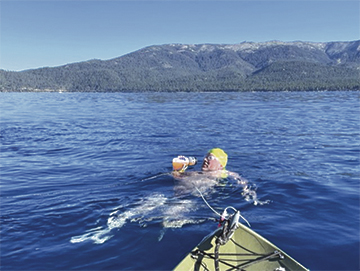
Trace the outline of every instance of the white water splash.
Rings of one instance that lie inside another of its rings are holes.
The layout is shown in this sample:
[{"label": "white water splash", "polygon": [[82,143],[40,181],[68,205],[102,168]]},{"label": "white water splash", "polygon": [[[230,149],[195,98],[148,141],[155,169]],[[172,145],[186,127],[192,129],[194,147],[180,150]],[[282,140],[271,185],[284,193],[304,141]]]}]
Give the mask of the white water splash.
[{"label": "white water splash", "polygon": [[242,193],[241,193],[245,200],[250,202],[252,201],[254,205],[260,205],[269,204],[270,202],[270,200],[260,201],[257,196],[256,190],[256,186],[251,186],[247,180],[241,177],[236,179],[239,185],[241,185],[243,189]]},{"label": "white water splash", "polygon": [[135,207],[123,212],[116,207],[113,212],[109,214],[106,227],[97,227],[88,231],[81,235],[72,237],[70,241],[72,243],[77,243],[90,240],[97,244],[101,244],[112,238],[111,231],[114,229],[121,229],[127,222],[138,223],[145,228],[147,223],[157,219],[161,219],[163,228],[160,234],[159,241],[161,240],[164,235],[167,228],[180,228],[187,224],[197,224],[206,220],[203,218],[189,218],[188,213],[197,210],[195,202],[187,199],[179,199],[175,198],[171,199],[166,198],[163,194],[153,194],[139,201]]},{"label": "white water splash", "polygon": [[115,211],[110,214],[108,219],[106,228],[98,227],[90,230],[86,233],[82,235],[72,237],[70,241],[72,243],[77,243],[89,240],[91,240],[96,244],[102,244],[114,236],[109,233],[114,229],[119,229],[125,225],[128,220],[138,220],[152,212],[154,210],[162,206],[167,200],[165,196],[161,194],[154,194],[140,201],[139,206],[136,207],[122,213],[119,213],[119,209]]},{"label": "white water splash", "polygon": [[107,229],[103,229],[100,227],[89,230],[87,233],[86,233],[82,235],[72,237],[70,241],[72,243],[77,243],[82,242],[87,240],[91,240],[96,244],[101,244],[105,242],[111,238],[113,236],[111,235],[106,235],[112,230],[108,228]]}]

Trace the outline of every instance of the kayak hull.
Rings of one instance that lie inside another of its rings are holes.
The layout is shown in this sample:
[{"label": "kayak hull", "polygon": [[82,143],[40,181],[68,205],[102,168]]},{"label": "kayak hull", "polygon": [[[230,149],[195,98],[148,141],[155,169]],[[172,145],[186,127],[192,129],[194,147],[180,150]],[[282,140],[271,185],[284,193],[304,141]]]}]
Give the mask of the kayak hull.
[{"label": "kayak hull", "polygon": [[197,247],[196,247],[175,267],[175,271],[188,271],[193,270],[200,271],[205,270],[228,270],[267,271],[306,271],[307,269],[273,244],[263,237],[244,225],[239,223],[238,227],[229,241],[223,245],[216,244],[216,241],[221,234],[222,229],[220,228],[204,238]]}]

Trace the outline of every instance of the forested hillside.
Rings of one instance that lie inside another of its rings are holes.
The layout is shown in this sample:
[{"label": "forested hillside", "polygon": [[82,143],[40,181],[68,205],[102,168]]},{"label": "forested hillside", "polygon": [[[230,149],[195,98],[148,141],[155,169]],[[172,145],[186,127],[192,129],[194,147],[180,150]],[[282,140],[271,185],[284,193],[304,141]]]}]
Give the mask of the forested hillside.
[{"label": "forested hillside", "polygon": [[171,44],[167,45],[151,46],[123,56],[109,60],[93,60],[56,67],[49,67],[17,72],[0,70],[0,91],[97,91],[101,92],[112,91],[242,91],[271,90],[360,90],[360,41],[346,42],[315,43],[307,42],[287,42],[271,41],[273,42],[257,43],[245,42],[233,45],[202,44],[198,45]]}]

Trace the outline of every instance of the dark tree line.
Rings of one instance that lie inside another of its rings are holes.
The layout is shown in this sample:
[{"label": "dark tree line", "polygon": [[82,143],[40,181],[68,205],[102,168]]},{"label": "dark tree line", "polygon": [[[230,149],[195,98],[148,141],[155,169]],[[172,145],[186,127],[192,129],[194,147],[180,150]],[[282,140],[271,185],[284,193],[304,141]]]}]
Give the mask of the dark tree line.
[{"label": "dark tree line", "polygon": [[126,91],[130,92],[145,91],[230,91],[285,90],[289,91],[296,90],[360,90],[360,52],[356,49],[360,47],[360,41],[353,42],[330,43],[323,47],[300,42],[296,44],[279,44],[275,42],[260,46],[252,43],[246,44],[246,50],[239,50],[229,47],[218,45],[194,45],[190,46],[174,45],[152,46],[121,57],[106,61],[94,60],[66,65],[61,67],[45,68],[15,72],[0,70],[0,91],[96,91],[100,92],[115,91]]}]

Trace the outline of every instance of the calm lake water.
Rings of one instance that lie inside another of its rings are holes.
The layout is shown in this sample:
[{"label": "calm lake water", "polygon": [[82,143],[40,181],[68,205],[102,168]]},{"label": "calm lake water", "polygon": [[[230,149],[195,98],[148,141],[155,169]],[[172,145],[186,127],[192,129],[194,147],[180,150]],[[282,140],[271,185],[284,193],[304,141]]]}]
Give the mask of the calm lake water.
[{"label": "calm lake water", "polygon": [[[360,205],[359,201],[360,159],[360,111],[359,92],[344,92],[193,93],[0,93],[1,164],[1,270],[170,270],[206,235],[217,227],[216,216],[205,204],[200,196],[190,189],[180,196],[176,194],[177,183],[170,174],[172,158],[180,154],[195,156],[201,160],[208,150],[214,147],[221,147],[230,155],[227,169],[238,173],[249,180],[260,201],[268,201],[267,205],[256,204],[242,196],[242,188],[226,180],[215,186],[204,189],[206,199],[213,208],[219,211],[230,205],[240,210],[254,230],[275,244],[311,270],[359,270],[359,257]],[[199,164],[190,170],[200,170]]]}]

